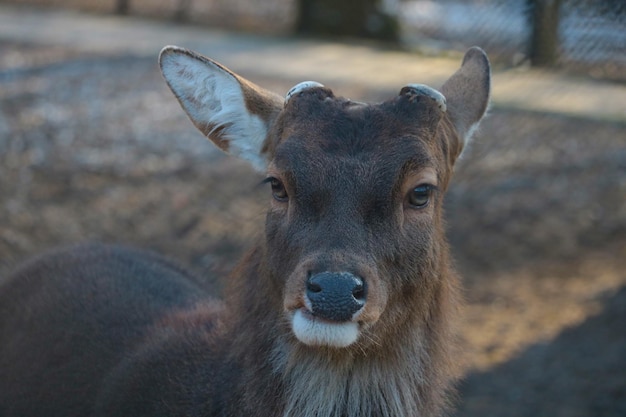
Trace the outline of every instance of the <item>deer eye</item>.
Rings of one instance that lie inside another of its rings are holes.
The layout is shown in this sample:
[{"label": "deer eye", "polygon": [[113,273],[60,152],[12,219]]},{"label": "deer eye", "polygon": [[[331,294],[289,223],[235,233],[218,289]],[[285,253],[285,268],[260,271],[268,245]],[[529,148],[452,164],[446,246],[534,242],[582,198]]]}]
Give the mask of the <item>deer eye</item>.
[{"label": "deer eye", "polygon": [[288,195],[286,190],[282,182],[276,178],[272,177],[268,177],[265,181],[270,183],[272,194],[275,199],[280,202],[286,202],[288,199]]},{"label": "deer eye", "polygon": [[407,199],[410,206],[414,208],[423,208],[427,206],[432,195],[433,191],[436,187],[432,185],[428,184],[422,184],[412,189],[408,194]]}]

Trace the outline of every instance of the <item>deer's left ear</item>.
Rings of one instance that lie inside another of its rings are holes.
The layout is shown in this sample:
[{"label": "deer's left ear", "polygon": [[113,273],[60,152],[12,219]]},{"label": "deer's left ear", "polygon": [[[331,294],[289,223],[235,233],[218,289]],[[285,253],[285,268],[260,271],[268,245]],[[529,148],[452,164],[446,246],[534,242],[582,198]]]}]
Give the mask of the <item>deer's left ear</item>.
[{"label": "deer's left ear", "polygon": [[466,51],[461,68],[446,81],[441,90],[446,99],[447,111],[460,139],[458,154],[460,154],[486,112],[489,102],[491,77],[489,61],[484,51],[476,46]]},{"label": "deer's left ear", "polygon": [[226,152],[247,160],[257,169],[262,171],[266,168],[268,161],[262,150],[267,137],[270,126],[284,105],[284,99],[259,87],[239,76],[220,64],[203,56],[182,48],[167,46],[160,52],[159,61],[162,73],[168,85],[195,126],[221,149]]}]

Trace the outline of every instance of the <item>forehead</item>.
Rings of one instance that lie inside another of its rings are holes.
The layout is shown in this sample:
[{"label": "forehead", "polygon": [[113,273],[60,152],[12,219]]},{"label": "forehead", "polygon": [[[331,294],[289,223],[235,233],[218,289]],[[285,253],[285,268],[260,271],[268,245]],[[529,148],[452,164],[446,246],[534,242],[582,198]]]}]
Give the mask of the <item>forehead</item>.
[{"label": "forehead", "polygon": [[434,105],[428,100],[410,101],[402,96],[377,104],[368,104],[353,102],[346,99],[332,97],[332,93],[328,92],[328,96],[313,94],[307,97],[298,97],[287,105],[283,113],[280,140],[276,149],[274,161],[277,166],[288,168],[301,168],[313,164],[335,165],[339,163],[357,165],[383,166],[388,171],[396,171],[409,163],[426,166],[436,166],[437,150],[435,140],[437,124],[441,116]]}]

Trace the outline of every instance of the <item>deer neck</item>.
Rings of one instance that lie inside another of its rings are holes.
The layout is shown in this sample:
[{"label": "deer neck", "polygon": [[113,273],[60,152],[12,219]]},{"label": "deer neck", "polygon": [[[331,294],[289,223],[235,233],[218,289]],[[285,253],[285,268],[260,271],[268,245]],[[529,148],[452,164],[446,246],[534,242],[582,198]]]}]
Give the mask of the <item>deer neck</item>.
[{"label": "deer neck", "polygon": [[[449,324],[450,309],[446,308],[456,297],[455,285],[443,285],[433,294],[428,311],[428,325],[421,315],[411,317],[377,343],[366,350],[358,346],[342,349],[309,347],[296,341],[279,307],[269,309],[267,304],[259,303],[259,299],[271,299],[270,279],[262,260],[262,250],[252,251],[248,256],[259,261],[244,263],[248,269],[241,272],[259,277],[248,291],[256,294],[243,304],[236,304],[237,335],[231,336],[231,358],[244,369],[244,380],[255,379],[258,383],[245,387],[242,395],[254,404],[268,403],[266,410],[273,409],[270,415],[288,417],[346,417],[351,416],[374,417],[412,417],[437,415],[445,405],[451,379]],[[443,267],[454,283],[454,273]],[[276,397],[283,397],[279,405],[276,401]],[[255,349],[250,349],[250,343],[255,343]]]},{"label": "deer neck", "polygon": [[372,352],[347,351],[338,352],[327,349],[314,349],[301,345],[285,346],[284,340],[276,343],[272,361],[274,370],[282,376],[285,399],[284,417],[344,417],[348,416],[377,417],[410,417],[431,415],[432,410],[439,407],[437,393],[430,392],[439,384],[433,384],[433,365],[430,361],[429,348],[420,341],[427,340],[426,329],[420,327],[413,329],[411,336],[403,337],[404,345],[392,347],[393,341]]}]

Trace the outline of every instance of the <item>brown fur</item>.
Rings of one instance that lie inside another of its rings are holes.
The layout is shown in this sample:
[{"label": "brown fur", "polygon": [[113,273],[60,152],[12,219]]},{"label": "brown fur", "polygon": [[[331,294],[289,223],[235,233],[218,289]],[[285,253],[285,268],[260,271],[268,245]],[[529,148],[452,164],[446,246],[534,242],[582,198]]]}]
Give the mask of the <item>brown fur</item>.
[{"label": "brown fur", "polygon": [[[298,92],[286,104],[216,63],[210,71],[225,71],[239,82],[247,111],[261,118],[267,127],[267,140],[260,150],[268,163],[268,174],[283,183],[288,198],[270,198],[265,234],[229,276],[223,302],[210,298],[194,276],[157,255],[115,246],[85,245],[45,255],[23,266],[0,282],[0,416],[113,416],[410,417],[439,415],[447,406],[455,371],[453,325],[459,303],[457,278],[451,266],[442,213],[443,196],[469,132],[484,113],[488,97],[488,64],[481,50],[472,49],[464,62],[469,62],[443,87],[451,112],[444,112],[430,97],[406,89],[398,96],[381,104],[367,105],[338,98],[327,88],[315,87]],[[347,271],[363,280],[367,288],[365,305],[352,320],[358,323],[358,338],[344,347],[303,343],[291,329],[293,312],[309,308],[304,289],[311,274]],[[422,183],[437,185],[424,207],[411,206],[408,196]],[[191,115],[201,115],[202,94],[188,98],[185,92],[173,91]],[[221,149],[228,149],[228,135],[209,135]],[[170,74],[165,77],[190,76],[184,69]],[[198,55],[172,49],[164,54]],[[222,132],[223,126],[211,126],[211,132]]]}]

